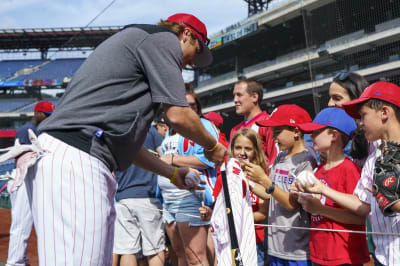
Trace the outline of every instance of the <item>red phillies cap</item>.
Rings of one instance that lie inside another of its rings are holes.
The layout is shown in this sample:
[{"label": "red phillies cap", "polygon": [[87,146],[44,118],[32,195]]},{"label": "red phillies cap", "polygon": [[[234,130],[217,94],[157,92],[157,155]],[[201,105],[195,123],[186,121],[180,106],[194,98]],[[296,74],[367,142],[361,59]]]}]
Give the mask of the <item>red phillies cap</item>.
[{"label": "red phillies cap", "polygon": [[205,24],[193,15],[184,13],[177,13],[167,18],[167,21],[183,24],[192,31],[192,33],[196,35],[200,42],[199,42],[202,46],[202,52],[196,55],[195,62],[196,66],[203,67],[211,64],[213,58],[211,53],[208,47],[210,41],[207,37],[207,30]]},{"label": "red phillies cap", "polygon": [[53,112],[54,108],[54,104],[50,102],[46,101],[40,101],[35,105],[34,110],[36,112],[42,112],[47,114],[51,114]]},{"label": "red phillies cap", "polygon": [[311,122],[312,120],[307,111],[296,105],[292,105],[288,104],[286,105],[282,105],[278,107],[273,111],[268,119],[255,122],[260,126],[281,126],[286,125],[295,127],[299,124]]},{"label": "red phillies cap", "polygon": [[222,126],[223,120],[222,116],[215,112],[210,112],[206,114],[205,113],[204,117],[212,122],[218,127]]},{"label": "red phillies cap", "polygon": [[393,104],[400,107],[400,87],[393,83],[382,81],[374,83],[365,89],[364,91],[358,99],[342,104],[343,107],[347,114],[356,119],[360,119],[360,116],[358,112],[358,104],[366,101],[373,98],[385,101]]}]

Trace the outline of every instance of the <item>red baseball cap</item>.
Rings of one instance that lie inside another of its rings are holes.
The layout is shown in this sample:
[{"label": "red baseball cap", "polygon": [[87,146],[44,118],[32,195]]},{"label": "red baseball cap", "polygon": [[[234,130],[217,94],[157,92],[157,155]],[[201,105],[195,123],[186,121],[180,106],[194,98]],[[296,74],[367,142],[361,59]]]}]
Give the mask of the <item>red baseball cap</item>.
[{"label": "red baseball cap", "polygon": [[310,116],[307,111],[300,107],[296,105],[286,104],[288,105],[282,105],[278,107],[273,111],[268,119],[255,122],[260,126],[281,126],[286,125],[296,127],[300,124],[305,123],[311,122],[312,120]]},{"label": "red baseball cap", "polygon": [[207,36],[207,30],[205,24],[193,15],[184,13],[177,13],[167,18],[167,21],[183,24],[194,33],[199,40],[199,42],[202,46],[202,50],[200,54],[197,54],[195,61],[195,65],[201,67],[207,66],[207,65],[211,64],[213,58],[211,52],[208,47],[210,41]]},{"label": "red baseball cap", "polygon": [[218,127],[222,126],[223,120],[222,116],[215,112],[210,112],[206,114],[205,113],[204,117],[212,122]]},{"label": "red baseball cap", "polygon": [[50,102],[46,101],[40,101],[35,105],[34,110],[36,112],[42,112],[47,114],[51,114],[53,112],[54,108],[54,104]]},{"label": "red baseball cap", "polygon": [[400,107],[400,87],[393,83],[382,81],[374,83],[365,89],[364,91],[358,99],[350,101],[346,103],[342,104],[343,107],[347,114],[356,119],[360,119],[361,118],[358,112],[358,105],[361,103],[373,98],[373,99],[377,99],[385,101],[393,104]]}]

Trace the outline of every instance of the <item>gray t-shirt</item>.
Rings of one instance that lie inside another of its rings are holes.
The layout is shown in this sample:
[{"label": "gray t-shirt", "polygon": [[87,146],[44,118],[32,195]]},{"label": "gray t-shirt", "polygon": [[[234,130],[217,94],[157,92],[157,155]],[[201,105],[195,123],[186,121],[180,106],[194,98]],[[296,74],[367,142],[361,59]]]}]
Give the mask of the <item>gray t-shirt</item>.
[{"label": "gray t-shirt", "polygon": [[164,27],[152,25],[131,25],[107,39],[96,48],[74,75],[63,96],[52,115],[39,126],[39,132],[46,132],[102,160],[110,169],[123,171],[130,166],[137,152],[142,145],[155,112],[161,103],[179,106],[187,106],[184,83],[181,72],[182,50],[177,36]]},{"label": "gray t-shirt", "polygon": [[[309,230],[303,230],[284,228],[268,227],[268,254],[282,259],[299,261],[299,260],[309,260]],[[272,167],[270,176],[277,186],[289,193],[291,186],[294,182],[297,175],[304,170],[311,170],[316,167],[316,161],[312,154],[307,150],[286,159],[287,151],[279,153]],[[270,200],[269,210],[268,223],[273,225],[286,226],[303,227],[310,228],[310,215],[302,209],[301,204],[295,211],[290,211],[286,209],[277,201],[272,196]]]}]

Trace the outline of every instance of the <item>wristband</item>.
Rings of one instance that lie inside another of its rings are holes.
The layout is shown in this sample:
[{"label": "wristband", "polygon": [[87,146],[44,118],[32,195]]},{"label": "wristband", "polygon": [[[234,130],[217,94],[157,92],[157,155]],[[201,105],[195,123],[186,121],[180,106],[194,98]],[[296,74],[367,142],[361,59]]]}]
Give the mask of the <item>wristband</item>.
[{"label": "wristband", "polygon": [[172,178],[170,180],[171,183],[174,184],[177,174],[178,170],[178,167],[174,167],[174,170]]},{"label": "wristband", "polygon": [[273,181],[271,185],[268,189],[267,188],[265,192],[268,194],[274,193],[273,192],[275,188],[275,184]]},{"label": "wristband", "polygon": [[213,151],[217,149],[219,142],[218,144],[218,140],[217,143],[213,146],[214,147],[209,150],[206,151]]}]

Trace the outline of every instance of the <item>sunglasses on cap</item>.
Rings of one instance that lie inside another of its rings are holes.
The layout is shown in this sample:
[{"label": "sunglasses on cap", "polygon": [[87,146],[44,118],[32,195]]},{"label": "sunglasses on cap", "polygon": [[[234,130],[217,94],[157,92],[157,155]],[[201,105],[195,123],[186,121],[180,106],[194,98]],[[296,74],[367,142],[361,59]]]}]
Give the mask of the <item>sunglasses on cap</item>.
[{"label": "sunglasses on cap", "polygon": [[208,46],[210,42],[210,39],[206,38],[208,37],[206,36],[201,32],[194,27],[188,23],[184,22],[185,25],[189,26],[192,30],[196,31],[196,33],[200,34],[205,41],[202,42],[204,42],[206,46]]},{"label": "sunglasses on cap", "polygon": [[341,80],[339,81],[344,81],[348,79],[349,77],[349,73],[347,72],[341,72],[337,73],[334,77],[334,79]]}]

